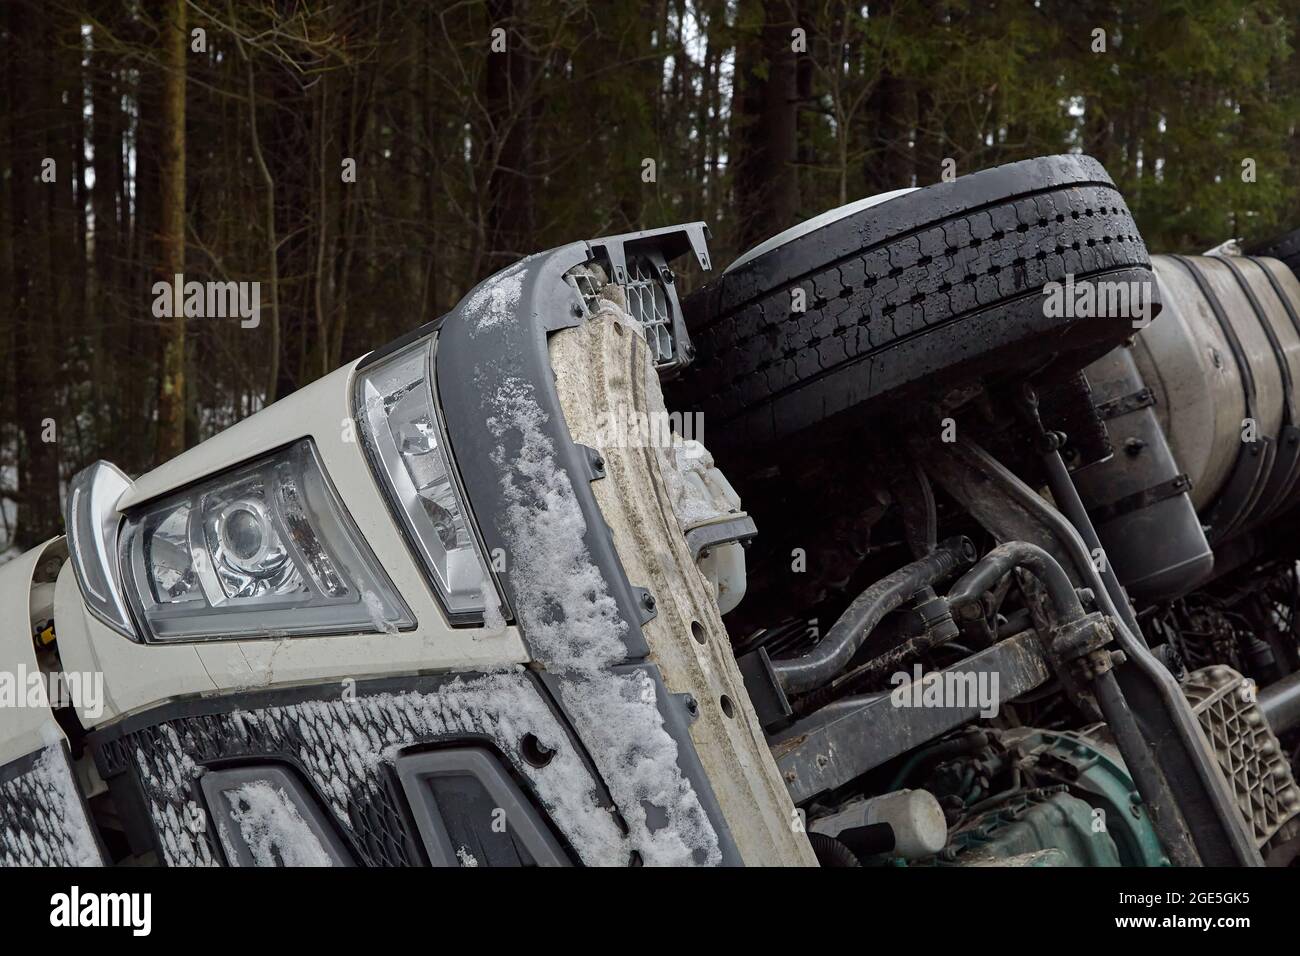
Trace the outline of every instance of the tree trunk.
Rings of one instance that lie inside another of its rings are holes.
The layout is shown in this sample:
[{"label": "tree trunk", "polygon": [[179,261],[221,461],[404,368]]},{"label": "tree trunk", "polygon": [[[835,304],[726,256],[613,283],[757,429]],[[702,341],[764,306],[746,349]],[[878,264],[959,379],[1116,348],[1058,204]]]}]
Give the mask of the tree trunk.
[{"label": "tree trunk", "polygon": [[868,193],[873,194],[911,186],[914,162],[912,156],[914,98],[906,80],[886,68],[882,73],[868,101],[867,120],[871,127],[867,132],[868,150],[864,173]]},{"label": "tree trunk", "polygon": [[[175,275],[184,273],[185,254],[186,176],[185,172],[186,0],[170,0],[161,37],[163,46],[162,107],[162,151],[160,167],[161,212],[159,278],[170,283]],[[157,453],[159,461],[170,459],[184,450],[186,378],[185,318],[180,302],[174,302],[174,318],[164,320],[161,328],[162,366],[159,380]]]},{"label": "tree trunk", "polygon": [[797,66],[790,33],[796,24],[788,3],[783,0],[764,0],[761,11],[747,3],[740,12],[750,28],[738,43],[736,73],[739,87],[735,142],[732,151],[735,174],[733,188],[738,215],[738,247],[744,249],[795,223],[799,214],[799,193],[796,161],[797,151]]},{"label": "tree trunk", "polygon": [[518,32],[525,0],[491,0],[488,6],[490,23],[507,25],[507,52],[489,53],[486,66],[485,92],[491,127],[485,148],[490,160],[487,219],[487,263],[491,272],[505,267],[531,250],[534,226],[533,187],[529,180],[532,107],[530,92],[533,64]]},{"label": "tree trunk", "polygon": [[[115,423],[120,420],[116,359],[120,350],[115,341],[120,316],[116,298],[120,293],[118,256],[122,256],[124,236],[119,229],[118,200],[122,180],[120,110],[121,92],[114,83],[116,60],[106,51],[107,41],[102,27],[92,33],[92,129],[94,183],[91,199],[93,219],[93,273],[91,285],[92,399],[105,414],[96,422],[96,456],[106,458]],[[106,6],[95,11],[102,16],[109,12]]]},{"label": "tree trunk", "polygon": [[50,155],[49,121],[38,123],[32,114],[50,116],[57,108],[47,53],[53,37],[24,5],[10,7],[11,42],[16,53],[10,59],[9,90],[23,90],[25,82],[38,92],[37,110],[24,116],[18,108],[10,112],[8,136],[13,149],[14,169],[12,184],[14,340],[12,354],[17,424],[21,439],[18,467],[18,504],[14,545],[24,550],[60,533],[57,392],[47,384],[53,365],[49,340],[51,304],[46,281],[52,266],[46,253],[53,224],[51,191],[65,186],[72,169],[56,167],[56,182],[41,181],[42,162]]}]

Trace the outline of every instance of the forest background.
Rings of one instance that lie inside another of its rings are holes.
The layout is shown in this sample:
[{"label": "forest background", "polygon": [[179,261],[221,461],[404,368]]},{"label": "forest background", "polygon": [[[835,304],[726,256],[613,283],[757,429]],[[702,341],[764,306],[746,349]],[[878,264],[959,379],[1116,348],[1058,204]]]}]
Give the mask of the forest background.
[{"label": "forest background", "polygon": [[[1152,251],[1198,252],[1232,237],[1260,237],[1300,225],[1300,58],[1295,49],[1300,0],[1159,0],[1140,4],[1075,0],[650,0],[551,0],[190,2],[177,0],[5,0],[0,9],[0,553],[12,553],[61,532],[60,491],[84,464],[102,457],[137,475],[357,356],[448,310],[481,279],[525,254],[573,240],[697,219],[709,223],[716,263],[798,221],[859,197],[1032,156],[1079,150],[1098,157],[1117,181]],[[153,285],[180,273],[190,282],[259,282],[259,319],[157,317]]]}]

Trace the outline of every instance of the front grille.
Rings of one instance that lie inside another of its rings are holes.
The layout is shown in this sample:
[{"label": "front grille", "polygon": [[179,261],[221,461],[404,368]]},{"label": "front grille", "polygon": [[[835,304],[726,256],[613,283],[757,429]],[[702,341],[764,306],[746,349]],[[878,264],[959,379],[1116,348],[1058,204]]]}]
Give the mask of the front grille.
[{"label": "front grille", "polygon": [[[369,866],[426,865],[422,840],[394,767],[408,754],[457,745],[489,746],[527,789],[527,801],[536,804],[585,864],[623,864],[627,855],[624,838],[600,800],[602,791],[533,678],[521,671],[491,674],[383,679],[345,696],[342,685],[334,684],[179,702],[89,738],[104,779],[133,777],[161,861],[172,866],[222,865],[226,860],[205,803],[200,780],[209,769],[273,764],[292,769],[328,814],[357,864]],[[529,760],[529,741],[539,741],[549,754],[545,760]]]}]

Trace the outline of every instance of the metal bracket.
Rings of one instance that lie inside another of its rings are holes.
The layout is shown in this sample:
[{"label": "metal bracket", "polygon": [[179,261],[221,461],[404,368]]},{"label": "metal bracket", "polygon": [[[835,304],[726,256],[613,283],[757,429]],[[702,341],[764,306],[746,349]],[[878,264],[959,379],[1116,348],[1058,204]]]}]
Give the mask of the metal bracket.
[{"label": "metal bracket", "polygon": [[1150,388],[1144,387],[1138,391],[1109,400],[1095,406],[1097,414],[1104,420],[1108,420],[1137,411],[1143,408],[1155,406],[1156,402],[1154,394]]},{"label": "metal bracket", "polygon": [[602,479],[606,476],[606,463],[600,452],[595,448],[575,442],[575,446],[580,452],[584,453],[588,479],[590,481]]},{"label": "metal bracket", "polygon": [[786,695],[772,667],[770,658],[765,648],[760,647],[755,651],[738,657],[737,664],[748,695],[761,725],[766,729],[779,725],[794,713]]},{"label": "metal bracket", "polygon": [[682,312],[673,272],[667,266],[668,262],[689,252],[693,254],[702,270],[711,270],[711,262],[707,247],[709,229],[702,221],[684,224],[590,240],[586,244],[593,259],[603,260],[608,266],[611,281],[630,289],[634,282],[633,270],[629,266],[629,259],[640,260],[648,264],[654,274],[653,281],[662,292],[667,312],[666,320],[671,338],[672,354],[666,358],[656,354],[656,368],[661,376],[671,377],[689,364],[694,354]]},{"label": "metal bracket", "polygon": [[695,696],[689,693],[684,692],[670,695],[670,699],[679,704],[685,713],[688,726],[694,723],[699,719],[699,705]]},{"label": "metal bracket", "polygon": [[1229,479],[1204,518],[1211,546],[1220,543],[1245,520],[1261,495],[1271,469],[1276,449],[1270,436],[1259,436],[1255,442],[1243,442],[1231,470]]},{"label": "metal bracket", "polygon": [[1089,509],[1089,515],[1096,524],[1103,524],[1123,515],[1190,491],[1192,483],[1186,474],[1180,473],[1170,480],[1122,497],[1110,503]]},{"label": "metal bracket", "polygon": [[742,515],[734,518],[694,528],[686,532],[685,537],[693,559],[697,561],[707,549],[730,543],[750,540],[757,536],[757,528],[752,518],[747,515]]},{"label": "metal bracket", "polygon": [[706,271],[712,270],[707,244],[710,233],[706,224],[700,221],[590,240],[586,243],[595,256],[604,256],[611,266],[613,282],[623,283],[627,281],[627,250],[643,251],[647,248],[654,248],[661,252],[667,261],[689,252],[693,253],[702,269]]},{"label": "metal bracket", "polygon": [[657,602],[652,593],[644,587],[632,586],[632,591],[637,597],[637,605],[639,612],[639,626],[657,618]]},{"label": "metal bracket", "polygon": [[1077,620],[1060,625],[1052,642],[1052,651],[1062,661],[1070,661],[1104,647],[1112,640],[1112,634],[1104,616],[1098,612],[1092,612]]}]

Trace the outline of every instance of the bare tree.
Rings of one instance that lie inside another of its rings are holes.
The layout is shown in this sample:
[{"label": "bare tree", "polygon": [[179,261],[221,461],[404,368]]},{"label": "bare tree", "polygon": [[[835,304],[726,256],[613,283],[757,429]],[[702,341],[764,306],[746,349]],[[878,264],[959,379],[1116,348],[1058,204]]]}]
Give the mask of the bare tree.
[{"label": "bare tree", "polygon": [[[161,207],[158,274],[161,280],[170,283],[185,270],[186,160],[185,118],[186,114],[186,0],[169,0],[162,32],[162,135],[160,165]],[[185,448],[186,388],[186,321],[182,302],[173,302],[173,317],[162,325],[162,361],[158,397],[158,458],[164,460],[179,454]]]}]

